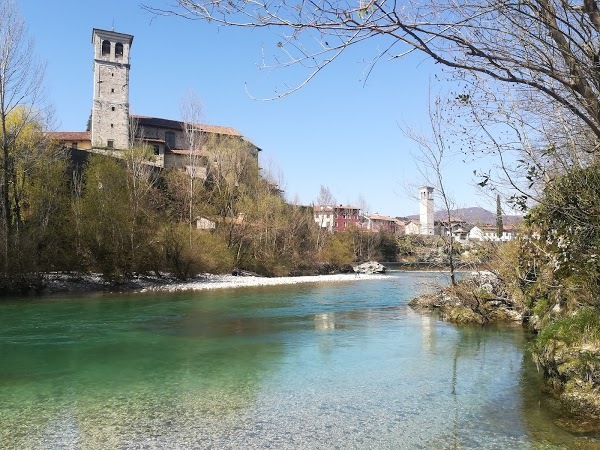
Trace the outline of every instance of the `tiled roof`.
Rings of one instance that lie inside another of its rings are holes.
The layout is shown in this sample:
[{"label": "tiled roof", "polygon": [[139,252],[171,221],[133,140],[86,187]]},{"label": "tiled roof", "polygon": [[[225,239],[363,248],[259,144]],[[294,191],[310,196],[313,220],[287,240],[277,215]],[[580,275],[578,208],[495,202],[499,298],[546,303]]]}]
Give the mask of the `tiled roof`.
[{"label": "tiled roof", "polygon": [[57,141],[91,141],[91,132],[68,132],[60,131],[58,132],[46,132],[47,136],[52,140]]},{"label": "tiled roof", "polygon": [[[135,115],[131,115],[130,117],[137,120],[139,126],[145,126],[165,128],[178,130],[182,130],[184,123],[185,122],[173,120],[154,117]],[[235,136],[242,136],[241,133],[233,128],[229,127],[220,126],[204,124],[195,124],[199,129],[205,132],[212,133]]]},{"label": "tiled roof", "polygon": [[391,222],[396,222],[396,219],[386,216],[375,214],[371,214],[373,215],[368,215],[367,217],[372,220],[377,220]]},{"label": "tiled roof", "polygon": [[354,206],[346,205],[341,205],[333,207],[337,210],[343,209],[346,210],[360,210],[360,208]]}]

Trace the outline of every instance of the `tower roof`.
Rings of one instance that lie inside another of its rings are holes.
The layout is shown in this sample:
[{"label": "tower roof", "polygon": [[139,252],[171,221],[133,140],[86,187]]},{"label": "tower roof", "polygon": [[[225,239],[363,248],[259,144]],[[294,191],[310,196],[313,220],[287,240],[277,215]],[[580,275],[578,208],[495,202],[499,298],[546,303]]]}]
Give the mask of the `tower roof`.
[{"label": "tower roof", "polygon": [[98,29],[93,27],[92,34],[92,43],[94,43],[94,36],[97,35],[104,39],[113,41],[117,41],[131,45],[134,37],[133,35],[107,30]]}]

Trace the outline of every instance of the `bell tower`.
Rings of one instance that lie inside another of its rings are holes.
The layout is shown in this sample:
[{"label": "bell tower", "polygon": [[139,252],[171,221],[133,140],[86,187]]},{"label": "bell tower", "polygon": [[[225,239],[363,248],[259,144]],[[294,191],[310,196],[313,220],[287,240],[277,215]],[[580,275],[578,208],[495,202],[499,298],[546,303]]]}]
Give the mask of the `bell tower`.
[{"label": "bell tower", "polygon": [[420,235],[434,235],[434,203],[433,194],[434,188],[429,186],[422,186],[420,189],[420,220],[421,226]]},{"label": "bell tower", "polygon": [[94,149],[127,149],[129,145],[129,86],[130,50],[133,39],[131,35],[93,28],[92,41],[94,48],[94,87],[91,128],[91,144]]}]

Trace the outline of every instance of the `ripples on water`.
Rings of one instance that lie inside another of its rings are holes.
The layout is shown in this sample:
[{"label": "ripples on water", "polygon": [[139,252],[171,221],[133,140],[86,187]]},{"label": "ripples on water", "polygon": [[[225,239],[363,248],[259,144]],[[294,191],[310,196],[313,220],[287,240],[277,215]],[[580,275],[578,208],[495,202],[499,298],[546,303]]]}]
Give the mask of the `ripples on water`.
[{"label": "ripples on water", "polygon": [[553,425],[555,405],[539,393],[539,378],[524,350],[526,337],[520,328],[459,328],[413,312],[405,303],[419,292],[429,288],[439,275],[397,273],[384,280],[162,295],[118,295],[0,304],[0,448],[229,448],[322,449],[507,448],[596,448],[592,437],[570,435]]}]

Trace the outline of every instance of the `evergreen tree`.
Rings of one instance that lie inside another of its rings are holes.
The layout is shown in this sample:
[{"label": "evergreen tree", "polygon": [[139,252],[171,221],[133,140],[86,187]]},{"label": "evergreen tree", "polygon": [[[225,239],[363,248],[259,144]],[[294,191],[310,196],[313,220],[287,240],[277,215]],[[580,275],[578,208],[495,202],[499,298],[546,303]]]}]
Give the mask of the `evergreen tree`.
[{"label": "evergreen tree", "polygon": [[500,196],[498,193],[497,198],[497,210],[496,214],[497,214],[496,220],[497,234],[498,238],[501,238],[503,234],[503,229],[504,229],[503,225],[502,210],[500,198]]}]

